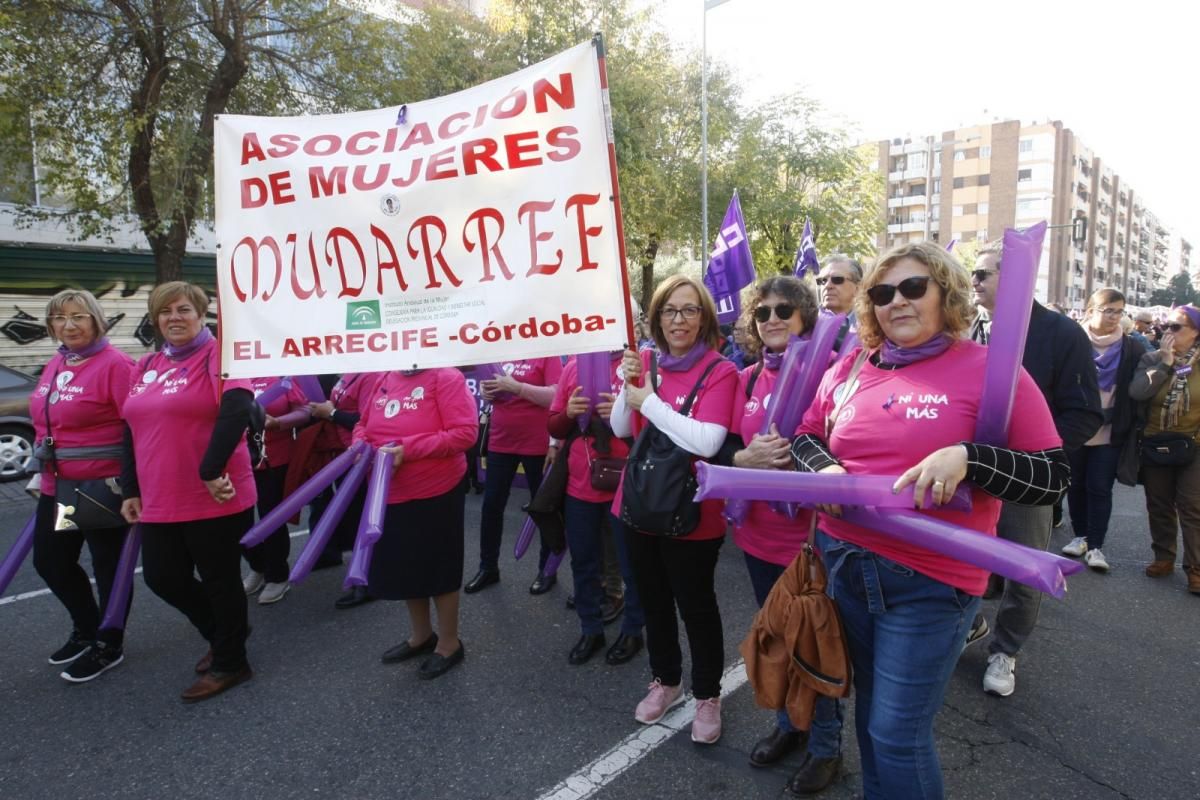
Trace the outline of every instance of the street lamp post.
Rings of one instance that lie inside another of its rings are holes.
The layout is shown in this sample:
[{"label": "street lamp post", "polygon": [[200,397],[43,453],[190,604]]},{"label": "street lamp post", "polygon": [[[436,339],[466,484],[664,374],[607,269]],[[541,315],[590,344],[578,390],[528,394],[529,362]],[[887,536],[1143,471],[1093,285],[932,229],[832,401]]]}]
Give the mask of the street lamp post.
[{"label": "street lamp post", "polygon": [[702,235],[701,254],[702,260],[701,267],[703,272],[707,265],[707,256],[711,246],[708,235],[708,203],[707,180],[707,55],[706,24],[708,11],[729,1],[730,0],[704,0],[704,9],[702,17],[702,82],[701,105],[702,147],[701,151],[702,173]]}]

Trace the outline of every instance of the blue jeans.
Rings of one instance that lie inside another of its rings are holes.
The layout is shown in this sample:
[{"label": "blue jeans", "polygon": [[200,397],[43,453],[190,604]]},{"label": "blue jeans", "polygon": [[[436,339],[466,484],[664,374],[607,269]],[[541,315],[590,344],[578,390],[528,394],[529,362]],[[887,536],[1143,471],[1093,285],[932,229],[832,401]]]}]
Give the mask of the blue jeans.
[{"label": "blue jeans", "polygon": [[[502,537],[504,512],[518,467],[523,465],[532,500],[542,482],[545,455],[532,456],[495,452],[488,452],[484,494],[481,513],[480,556],[479,570],[498,571],[499,554]],[[538,568],[540,573],[550,553],[544,546],[539,546]]]},{"label": "blue jeans", "polygon": [[[845,700],[819,695],[816,700],[808,744],[808,752],[815,758],[833,758],[841,755],[841,734],[843,725]],[[774,585],[786,567],[763,560],[744,552],[745,559],[758,606],[761,608]],[[796,731],[785,709],[776,709],[776,724],[781,731],[788,732]]]},{"label": "blue jeans", "polygon": [[[597,635],[603,633],[601,605],[605,595],[603,573],[603,525],[613,521],[610,511],[611,502],[588,502],[567,495],[564,504],[564,521],[574,583],[575,608],[580,620],[582,635]],[[641,635],[644,624],[644,615],[632,576],[624,532],[613,530],[620,568],[624,583],[624,607],[621,633],[628,635]]]},{"label": "blue jeans", "polygon": [[1100,549],[1104,544],[1113,506],[1113,490],[1121,448],[1111,444],[1084,446],[1068,452],[1071,469],[1071,480],[1068,492],[1068,503],[1074,535],[1086,538],[1089,549]]},{"label": "blue jeans", "polygon": [[834,539],[818,530],[815,540],[829,571],[829,593],[837,602],[850,648],[856,695],[856,734],[861,753],[864,797],[896,800],[943,798],[943,782],[933,734],[933,720],[943,704],[945,690],[982,600],[854,545]]}]

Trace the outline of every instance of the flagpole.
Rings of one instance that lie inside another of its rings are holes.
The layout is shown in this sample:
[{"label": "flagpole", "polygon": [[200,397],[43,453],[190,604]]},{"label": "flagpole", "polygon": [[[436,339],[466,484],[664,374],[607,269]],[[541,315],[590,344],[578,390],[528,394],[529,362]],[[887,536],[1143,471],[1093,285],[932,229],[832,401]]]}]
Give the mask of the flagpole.
[{"label": "flagpole", "polygon": [[708,236],[708,204],[707,181],[707,70],[706,27],[707,13],[709,5],[706,0],[702,13],[702,92],[701,101],[702,149],[701,153],[702,171],[702,230],[701,255],[701,271],[703,275],[707,268],[708,256],[710,249],[710,244]]}]

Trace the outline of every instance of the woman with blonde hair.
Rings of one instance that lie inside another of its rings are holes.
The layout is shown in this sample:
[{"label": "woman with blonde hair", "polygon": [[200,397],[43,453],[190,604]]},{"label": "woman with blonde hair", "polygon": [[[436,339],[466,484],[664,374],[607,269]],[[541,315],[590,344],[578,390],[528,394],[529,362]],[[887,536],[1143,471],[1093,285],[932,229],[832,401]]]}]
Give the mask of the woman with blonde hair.
[{"label": "woman with blonde hair", "polygon": [[[45,311],[48,334],[61,345],[44,370],[30,400],[30,414],[34,424],[41,470],[35,480],[38,497],[33,555],[34,567],[71,616],[73,629],[68,641],[48,658],[52,665],[67,665],[60,677],[74,683],[90,681],[123,661],[123,628],[100,628],[101,616],[111,594],[115,574],[128,526],[116,511],[120,501],[113,489],[121,470],[123,431],[120,415],[127,393],[132,358],[111,345],[105,335],[105,316],[94,295],[84,290],[63,290],[50,299]],[[89,524],[80,517],[67,529],[55,530],[60,503],[78,512],[81,501],[71,486],[80,481],[104,481],[90,488],[78,487],[89,496],[110,499],[113,508]],[[91,555],[100,604],[78,559],[85,541]]]},{"label": "woman with blonde hair", "polygon": [[[1002,448],[973,443],[980,406],[987,349],[965,338],[972,310],[968,272],[936,244],[919,243],[900,246],[886,253],[860,286],[856,307],[861,345],[827,373],[805,415],[792,448],[797,469],[821,473],[897,475],[896,492],[913,484],[919,509],[929,516],[994,536],[1002,500],[1029,505],[1051,505],[1066,489],[1070,471],[1045,399],[1028,373],[1020,373],[1008,440]],[[944,792],[932,727],[987,582],[988,572],[888,534],[843,520],[839,506],[822,506],[814,543],[829,571],[829,591],[841,613],[853,666],[856,722],[865,797],[941,798]],[[973,483],[971,512],[943,510],[964,479]]]}]

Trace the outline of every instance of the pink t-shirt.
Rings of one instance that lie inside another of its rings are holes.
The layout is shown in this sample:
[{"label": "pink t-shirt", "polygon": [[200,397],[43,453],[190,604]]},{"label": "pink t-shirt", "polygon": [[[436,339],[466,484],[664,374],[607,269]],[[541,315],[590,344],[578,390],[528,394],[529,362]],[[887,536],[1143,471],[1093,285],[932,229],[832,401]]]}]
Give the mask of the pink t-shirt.
[{"label": "pink t-shirt", "polygon": [[[937,449],[973,440],[984,377],[987,348],[970,341],[957,341],[944,354],[894,370],[880,369],[866,362],[857,379],[858,387],[840,414],[827,444],[849,474],[899,475]],[[971,594],[981,595],[986,587],[988,572],[892,537],[827,515],[820,515],[820,527],[830,535],[862,547]],[[1030,376],[1021,370],[1007,447],[1014,450],[1038,451],[1062,446],[1044,397]],[[857,348],[827,373],[797,433],[814,434],[825,440],[825,421],[861,347]],[[994,536],[1002,501],[975,488],[972,492],[973,510],[969,513],[947,510],[923,511],[932,517]]]},{"label": "pink t-shirt", "polygon": [[[592,436],[581,436],[571,441],[569,454],[567,495],[586,502],[611,502],[615,493],[600,491],[592,487],[590,478],[591,462],[600,455],[596,450]],[[551,415],[563,411],[571,394],[578,385],[578,369],[575,357],[571,357],[564,369],[557,386],[555,397],[550,408]],[[618,372],[621,362],[620,353],[611,362],[609,391],[616,395],[622,390],[624,383]],[[613,436],[610,440],[610,451],[607,457],[624,458],[628,455],[628,447],[623,440]],[[590,398],[595,402],[601,398]]]},{"label": "pink t-shirt", "polygon": [[[58,449],[88,446],[122,445],[125,428],[119,416],[127,394],[133,360],[123,352],[110,345],[78,365],[68,365],[64,356],[58,354],[47,364],[30,399],[30,413],[39,443],[47,434],[47,408],[51,434]],[[57,462],[57,473],[67,480],[86,480],[119,476],[121,469],[120,460],[61,460]],[[41,492],[53,497],[56,487],[54,465],[48,461],[42,464]]]},{"label": "pink t-shirt", "polygon": [[[549,409],[517,397],[493,404],[488,445],[489,450],[500,453],[523,455],[545,455],[548,448],[547,424],[549,416]],[[559,357],[547,357],[530,360],[520,360],[503,363],[503,369],[515,380],[535,386],[553,386],[557,384],[562,372],[562,365]]]},{"label": "pink t-shirt", "polygon": [[465,452],[475,443],[478,427],[475,401],[467,388],[464,376],[455,368],[435,368],[408,375],[396,371],[385,373],[374,383],[370,397],[363,398],[360,421],[354,430],[354,438],[367,441],[373,448],[393,443],[404,447],[402,464],[394,471],[386,501],[391,504],[437,496],[446,492],[462,480],[466,470]]},{"label": "pink t-shirt", "polygon": [[233,514],[253,506],[257,500],[248,449],[243,443],[235,448],[225,468],[237,494],[224,504],[213,500],[198,472],[212,434],[220,406],[218,391],[252,390],[249,380],[225,380],[222,386],[219,379],[220,358],[215,339],[185,359],[173,362],[160,352],[141,360],[130,373],[128,396],[123,407],[123,417],[132,432],[142,507],[141,519],[152,524],[209,519]]},{"label": "pink t-shirt", "polygon": [[[266,430],[264,436],[264,441],[268,464],[272,467],[280,467],[290,463],[295,441],[294,429],[283,430]],[[268,416],[278,418],[297,410],[307,407],[307,398],[294,382],[288,391],[271,402],[265,409]],[[261,377],[250,379],[251,388],[256,398],[278,381],[279,377]]]},{"label": "pink t-shirt", "polygon": [[[679,410],[710,361],[717,360],[721,361],[705,379],[688,416],[701,422],[716,424],[728,430],[731,425],[738,380],[736,365],[722,358],[715,350],[709,350],[691,369],[680,372],[659,370],[660,384],[656,394],[675,410]],[[720,538],[725,534],[726,524],[723,514],[724,500],[715,499],[701,501],[701,519],[695,531],[677,539],[694,540]],[[634,439],[647,424],[640,413],[633,412]],[[620,516],[623,482],[618,489],[612,507],[614,515]],[[649,379],[650,351],[642,351],[643,375]]]},{"label": "pink t-shirt", "polygon": [[[742,525],[734,525],[734,541],[744,551],[755,557],[773,564],[788,566],[800,551],[807,540],[813,511],[801,509],[795,521],[775,511],[764,501],[752,501]],[[740,375],[735,402],[733,432],[739,434],[747,445],[761,430],[778,376],[778,370],[761,369],[748,400],[746,390],[752,374],[760,367],[756,364],[745,368]]]},{"label": "pink t-shirt", "polygon": [[[364,394],[368,393],[382,373],[349,373],[342,376],[332,389],[329,398],[334,406],[335,410],[350,413],[360,412],[362,405],[362,398]],[[353,431],[339,425],[335,425],[338,435],[344,446],[349,447],[353,439]]]}]

